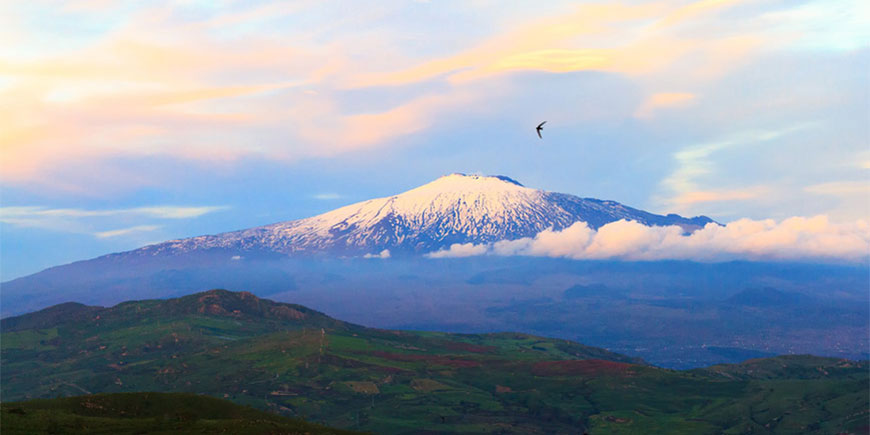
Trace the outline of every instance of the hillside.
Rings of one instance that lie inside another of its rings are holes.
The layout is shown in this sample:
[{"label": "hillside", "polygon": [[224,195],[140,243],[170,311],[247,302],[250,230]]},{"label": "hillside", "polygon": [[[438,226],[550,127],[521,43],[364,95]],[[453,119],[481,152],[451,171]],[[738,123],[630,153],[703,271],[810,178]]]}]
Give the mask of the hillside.
[{"label": "hillside", "polygon": [[759,362],[684,372],[654,368],[638,360],[568,341],[510,333],[468,335],[371,329],[339,321],[299,305],[275,303],[249,294],[216,290],[175,299],[127,302],[111,308],[65,306],[63,311],[78,315],[57,317],[58,307],[2,321],[2,394],[5,401],[98,393],[149,391],[198,393],[231,400],[236,403],[343,428],[381,433],[460,432],[573,433],[584,427],[591,433],[623,433],[666,429],[674,433],[719,433],[726,431],[765,433],[824,433],[861,430],[867,419],[868,363],[812,357],[781,357],[764,360],[764,376],[752,376]]},{"label": "hillside", "polygon": [[215,433],[250,434],[350,434],[358,432],[343,431],[272,414],[211,397],[180,393],[122,393],[89,395],[64,398],[34,400],[23,402],[3,402],[2,407],[2,430],[4,434],[64,433],[69,434],[132,434],[155,433],[190,434]]}]

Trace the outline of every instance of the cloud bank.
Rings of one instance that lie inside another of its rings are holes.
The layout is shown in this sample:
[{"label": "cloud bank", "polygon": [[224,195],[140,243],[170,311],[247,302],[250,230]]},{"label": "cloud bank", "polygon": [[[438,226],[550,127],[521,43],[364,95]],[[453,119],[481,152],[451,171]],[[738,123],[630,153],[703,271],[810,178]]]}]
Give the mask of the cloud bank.
[{"label": "cloud bank", "polygon": [[832,223],[824,214],[810,218],[794,217],[780,221],[741,219],[724,225],[710,224],[688,235],[678,226],[649,227],[633,221],[620,220],[603,226],[596,231],[583,222],[578,222],[561,231],[545,230],[532,237],[485,244],[454,244],[448,249],[428,254],[430,258],[464,257],[480,255],[561,257],[575,259],[664,260],[725,261],[738,259],[759,260],[818,260],[863,261],[870,257],[870,223],[863,220],[850,223]]}]

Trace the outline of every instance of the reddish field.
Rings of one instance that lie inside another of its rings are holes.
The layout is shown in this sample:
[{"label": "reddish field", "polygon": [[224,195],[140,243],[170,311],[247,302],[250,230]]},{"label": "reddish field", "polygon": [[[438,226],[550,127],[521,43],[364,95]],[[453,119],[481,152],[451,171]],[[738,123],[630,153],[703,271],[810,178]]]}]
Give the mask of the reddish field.
[{"label": "reddish field", "polygon": [[594,359],[588,360],[580,360],[548,361],[535,363],[532,367],[532,373],[537,376],[571,376],[618,375],[625,375],[630,374],[634,366],[631,364]]}]

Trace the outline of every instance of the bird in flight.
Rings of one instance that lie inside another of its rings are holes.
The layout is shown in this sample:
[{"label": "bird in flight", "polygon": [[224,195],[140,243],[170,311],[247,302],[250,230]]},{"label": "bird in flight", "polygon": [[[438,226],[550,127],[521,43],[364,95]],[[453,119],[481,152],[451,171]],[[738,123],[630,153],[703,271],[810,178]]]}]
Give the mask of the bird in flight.
[{"label": "bird in flight", "polygon": [[543,121],[543,122],[539,124],[536,128],[537,133],[540,139],[541,138],[542,140],[542,134],[541,134],[543,127],[543,125],[548,121]]}]

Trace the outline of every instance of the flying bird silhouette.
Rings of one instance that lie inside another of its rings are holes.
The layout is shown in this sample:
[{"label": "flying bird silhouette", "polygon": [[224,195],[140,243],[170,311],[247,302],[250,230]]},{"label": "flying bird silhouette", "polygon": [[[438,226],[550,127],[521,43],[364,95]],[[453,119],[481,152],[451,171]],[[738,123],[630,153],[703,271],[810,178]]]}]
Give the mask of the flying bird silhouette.
[{"label": "flying bird silhouette", "polygon": [[548,121],[543,121],[543,122],[539,124],[536,128],[537,133],[540,139],[541,138],[542,140],[542,134],[541,134],[543,127],[543,125]]}]

